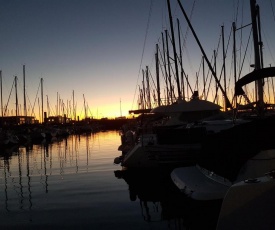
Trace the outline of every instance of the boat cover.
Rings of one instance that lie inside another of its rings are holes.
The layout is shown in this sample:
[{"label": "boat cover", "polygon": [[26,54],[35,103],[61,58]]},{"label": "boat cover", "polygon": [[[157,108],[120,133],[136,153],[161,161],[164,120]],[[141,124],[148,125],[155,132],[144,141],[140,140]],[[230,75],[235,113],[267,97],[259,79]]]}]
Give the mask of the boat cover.
[{"label": "boat cover", "polygon": [[246,75],[236,82],[235,87],[235,95],[237,96],[245,94],[242,88],[243,86],[248,84],[254,81],[269,77],[271,77],[275,76],[275,67],[269,67],[267,68],[263,68],[258,70],[254,70],[254,71]]}]

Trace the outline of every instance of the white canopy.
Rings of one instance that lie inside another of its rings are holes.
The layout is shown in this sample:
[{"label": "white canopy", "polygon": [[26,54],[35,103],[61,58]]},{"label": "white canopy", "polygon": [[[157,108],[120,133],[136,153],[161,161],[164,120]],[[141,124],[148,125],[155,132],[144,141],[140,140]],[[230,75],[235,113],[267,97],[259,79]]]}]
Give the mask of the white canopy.
[{"label": "white canopy", "polygon": [[174,104],[165,106],[160,106],[155,108],[151,110],[151,113],[172,113],[185,112],[204,111],[211,111],[220,110],[221,108],[222,107],[218,105],[209,101],[203,100],[197,98],[189,101],[179,101]]}]

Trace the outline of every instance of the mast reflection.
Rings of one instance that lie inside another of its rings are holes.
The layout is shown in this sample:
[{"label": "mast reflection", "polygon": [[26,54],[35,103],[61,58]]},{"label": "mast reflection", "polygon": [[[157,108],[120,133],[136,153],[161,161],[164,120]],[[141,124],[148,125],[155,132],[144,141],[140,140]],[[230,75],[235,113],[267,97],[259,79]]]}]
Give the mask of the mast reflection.
[{"label": "mast reflection", "polygon": [[8,211],[10,211],[8,207],[8,199],[9,201],[8,194],[8,184],[7,179],[8,177],[7,172],[9,169],[9,163],[7,159],[4,159],[4,175],[5,187],[4,192],[5,190],[5,207],[6,211],[10,212]]},{"label": "mast reflection", "polygon": [[221,205],[221,200],[203,202],[205,201],[196,201],[184,196],[172,182],[170,175],[170,169],[160,169],[154,168],[154,170],[148,170],[144,169],[138,170],[128,170],[118,170],[114,172],[115,176],[119,179],[123,179],[128,184],[130,201],[134,202],[139,200],[141,211],[141,216],[146,222],[167,221],[168,225],[173,229],[215,229]]},{"label": "mast reflection", "polygon": [[91,151],[90,149],[91,135],[82,136],[80,135],[71,135],[63,139],[57,139],[53,141],[44,141],[39,144],[24,146],[15,146],[11,148],[2,150],[0,154],[0,172],[3,177],[3,190],[5,211],[8,212],[16,210],[27,210],[31,211],[34,207],[33,200],[37,193],[41,194],[42,190],[44,194],[48,194],[51,189],[51,182],[53,177],[55,181],[63,178],[65,174],[76,174],[83,171],[88,172],[91,165],[90,157]]}]

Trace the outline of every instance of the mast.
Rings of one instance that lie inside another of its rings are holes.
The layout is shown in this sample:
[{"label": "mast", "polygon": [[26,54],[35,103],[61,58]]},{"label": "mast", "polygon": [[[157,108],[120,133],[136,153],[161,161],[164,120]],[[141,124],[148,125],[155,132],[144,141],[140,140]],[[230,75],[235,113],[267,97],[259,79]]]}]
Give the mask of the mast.
[{"label": "mast", "polygon": [[156,52],[155,56],[156,68],[156,72],[157,88],[157,101],[159,107],[161,105],[160,92],[160,88],[159,73],[159,65],[158,50],[158,44],[156,44]]},{"label": "mast", "polygon": [[221,85],[217,76],[211,65],[210,61],[209,61],[203,48],[195,32],[187,15],[180,1],[181,0],[178,0],[178,3],[185,18],[192,32],[194,37],[197,42],[204,57],[206,62],[207,62],[208,66],[214,77],[217,83],[219,88],[220,88],[222,93],[224,97],[228,107],[231,108],[232,108],[232,106],[226,94],[226,93]]},{"label": "mast", "polygon": [[41,113],[42,123],[44,123],[44,115],[43,112],[44,114],[43,101],[43,78],[41,78]]},{"label": "mast", "polygon": [[83,93],[84,104],[84,108],[85,116],[85,120],[87,117],[87,112],[86,107],[86,103],[84,94]]},{"label": "mast", "polygon": [[176,75],[176,79],[178,94],[178,99],[181,99],[181,95],[179,79],[178,67],[177,60],[177,56],[175,42],[174,32],[173,23],[172,17],[170,4],[170,0],[167,0],[168,10],[169,12],[170,26],[172,38],[172,42],[174,58],[175,69]]},{"label": "mast", "polygon": [[151,99],[150,90],[149,77],[149,73],[148,66],[146,66],[146,76],[147,90],[147,104],[149,109],[151,109]]},{"label": "mast", "polygon": [[170,63],[169,53],[168,40],[168,32],[169,31],[165,30],[166,40],[166,53],[167,57],[168,73],[169,89],[169,91],[171,103],[173,103],[173,92],[171,80],[171,76]]},{"label": "mast", "polygon": [[202,55],[202,62],[203,76],[203,93],[205,101],[206,99],[206,91],[205,86],[206,86],[205,71],[205,65],[204,58]]},{"label": "mast", "polygon": [[[259,34],[257,20],[257,14],[259,10],[258,6],[256,6],[256,0],[250,0],[251,15],[252,21],[253,36],[254,44],[255,66],[255,70],[258,70],[262,68],[261,63],[259,41]],[[259,113],[260,115],[261,116],[263,112],[264,103],[263,98],[263,80],[261,79],[255,82],[256,85],[255,86],[257,90],[257,95],[256,99],[258,102]]]},{"label": "mast", "polygon": [[167,100],[165,100],[166,104],[165,102],[166,105],[171,103],[169,101],[169,97],[168,82],[168,77],[166,65],[166,61],[165,48],[164,37],[162,32],[162,37],[163,53],[164,65],[165,75],[166,91],[166,96]]},{"label": "mast", "polygon": [[50,109],[49,102],[48,95],[46,95],[47,101],[47,106],[48,118],[50,115]]},{"label": "mast", "polygon": [[[233,59],[234,69],[234,86],[236,83],[237,79],[236,64],[236,23],[234,22],[232,23],[233,31],[233,57],[234,61]],[[237,106],[237,97],[234,97],[235,106]]]},{"label": "mast", "polygon": [[73,116],[75,121],[76,119],[76,114],[75,107],[74,94],[74,89],[73,91]]},{"label": "mast", "polygon": [[62,102],[61,104],[62,100],[60,96],[60,95],[59,93],[59,98],[58,99],[59,103],[58,110],[58,116],[61,116],[61,110]]},{"label": "mast", "polygon": [[144,80],[145,76],[144,69],[142,70],[143,76],[143,81],[142,82],[143,86],[142,91],[143,89],[142,93],[143,92],[142,96],[143,94],[143,104],[144,102],[143,106],[144,104],[144,109],[146,109],[146,103],[147,105],[146,97],[145,82],[145,78]]},{"label": "mast", "polygon": [[139,85],[139,94],[138,103],[139,107],[137,108],[141,109],[144,109],[143,98],[143,93],[141,88]]},{"label": "mast", "polygon": [[25,79],[25,65],[23,65],[23,93],[24,107],[24,116],[26,117],[27,116],[26,101],[26,94]]},{"label": "mast", "polygon": [[58,91],[57,93],[57,99],[56,112],[56,116],[59,116],[58,109],[58,103],[59,105],[58,100]]},{"label": "mast", "polygon": [[[214,72],[216,76],[217,70],[217,60],[216,62],[217,58],[217,54],[216,50],[213,51],[214,59]],[[218,95],[217,97],[218,93],[218,85],[216,81],[216,85],[215,98],[216,103],[218,104]]]},{"label": "mast", "polygon": [[120,117],[122,117],[122,113],[121,102],[121,97],[120,99]]},{"label": "mast", "polygon": [[17,87],[17,77],[16,75],[14,80],[15,82],[15,94],[16,104],[16,108],[15,113],[16,111],[16,118],[18,115],[18,102]]},{"label": "mast", "polygon": [[182,88],[181,86],[182,90],[182,98],[185,102],[185,89],[184,85],[183,70],[182,55],[181,41],[180,30],[180,25],[178,17],[177,19],[178,32],[179,48],[180,53],[180,57],[179,61],[180,59],[181,75],[181,84]]},{"label": "mast", "polygon": [[[226,59],[225,55],[225,51],[224,36],[224,26],[222,26],[222,38],[223,54],[223,63],[224,79],[224,89],[226,94],[226,87],[227,89],[226,80],[226,72],[225,57]],[[227,104],[225,100],[224,103],[224,111],[227,111]]]}]

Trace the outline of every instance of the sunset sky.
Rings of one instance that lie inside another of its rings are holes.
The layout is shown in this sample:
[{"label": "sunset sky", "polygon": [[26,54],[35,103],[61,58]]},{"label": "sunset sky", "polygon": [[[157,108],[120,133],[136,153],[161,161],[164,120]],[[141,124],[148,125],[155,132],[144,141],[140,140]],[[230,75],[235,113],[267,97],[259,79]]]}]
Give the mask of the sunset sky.
[{"label": "sunset sky", "polygon": [[[3,85],[3,105],[8,104],[9,115],[15,115],[15,92],[13,86],[14,77],[18,76],[18,98],[22,114],[23,98],[23,64],[26,68],[26,87],[28,114],[34,109],[36,118],[39,118],[38,108],[41,103],[40,81],[43,77],[44,111],[56,116],[57,94],[68,109],[72,104],[74,92],[77,115],[84,116],[84,99],[86,103],[88,116],[97,118],[119,116],[127,116],[129,110],[137,108],[138,87],[142,80],[142,69],[148,66],[153,78],[155,77],[155,59],[156,44],[161,45],[161,35],[166,29],[170,31],[169,20],[166,0],[23,0],[0,0],[0,67],[2,71]],[[182,4],[188,14],[207,55],[211,58],[220,38],[221,26],[224,25],[226,43],[229,37],[232,23],[238,17],[237,26],[250,24],[250,13],[249,0],[197,0],[194,5],[192,0],[181,0]],[[202,56],[198,49],[191,32],[187,30],[186,22],[176,0],[171,0],[174,27],[176,31],[176,18],[180,19],[182,36],[186,38],[186,47],[183,51],[183,57],[185,70],[190,78],[191,85],[194,86],[196,73],[199,69]],[[262,33],[266,65],[275,65],[274,56],[275,19],[274,12],[275,3],[271,0],[258,0],[261,12]],[[231,49],[228,54],[229,64],[232,59]],[[250,47],[248,50],[251,60],[253,56]],[[228,69],[228,75],[232,74],[231,65]],[[246,40],[241,51],[245,52]],[[247,29],[243,33],[243,39],[246,33],[251,30]],[[46,109],[49,102],[50,112]]]}]

